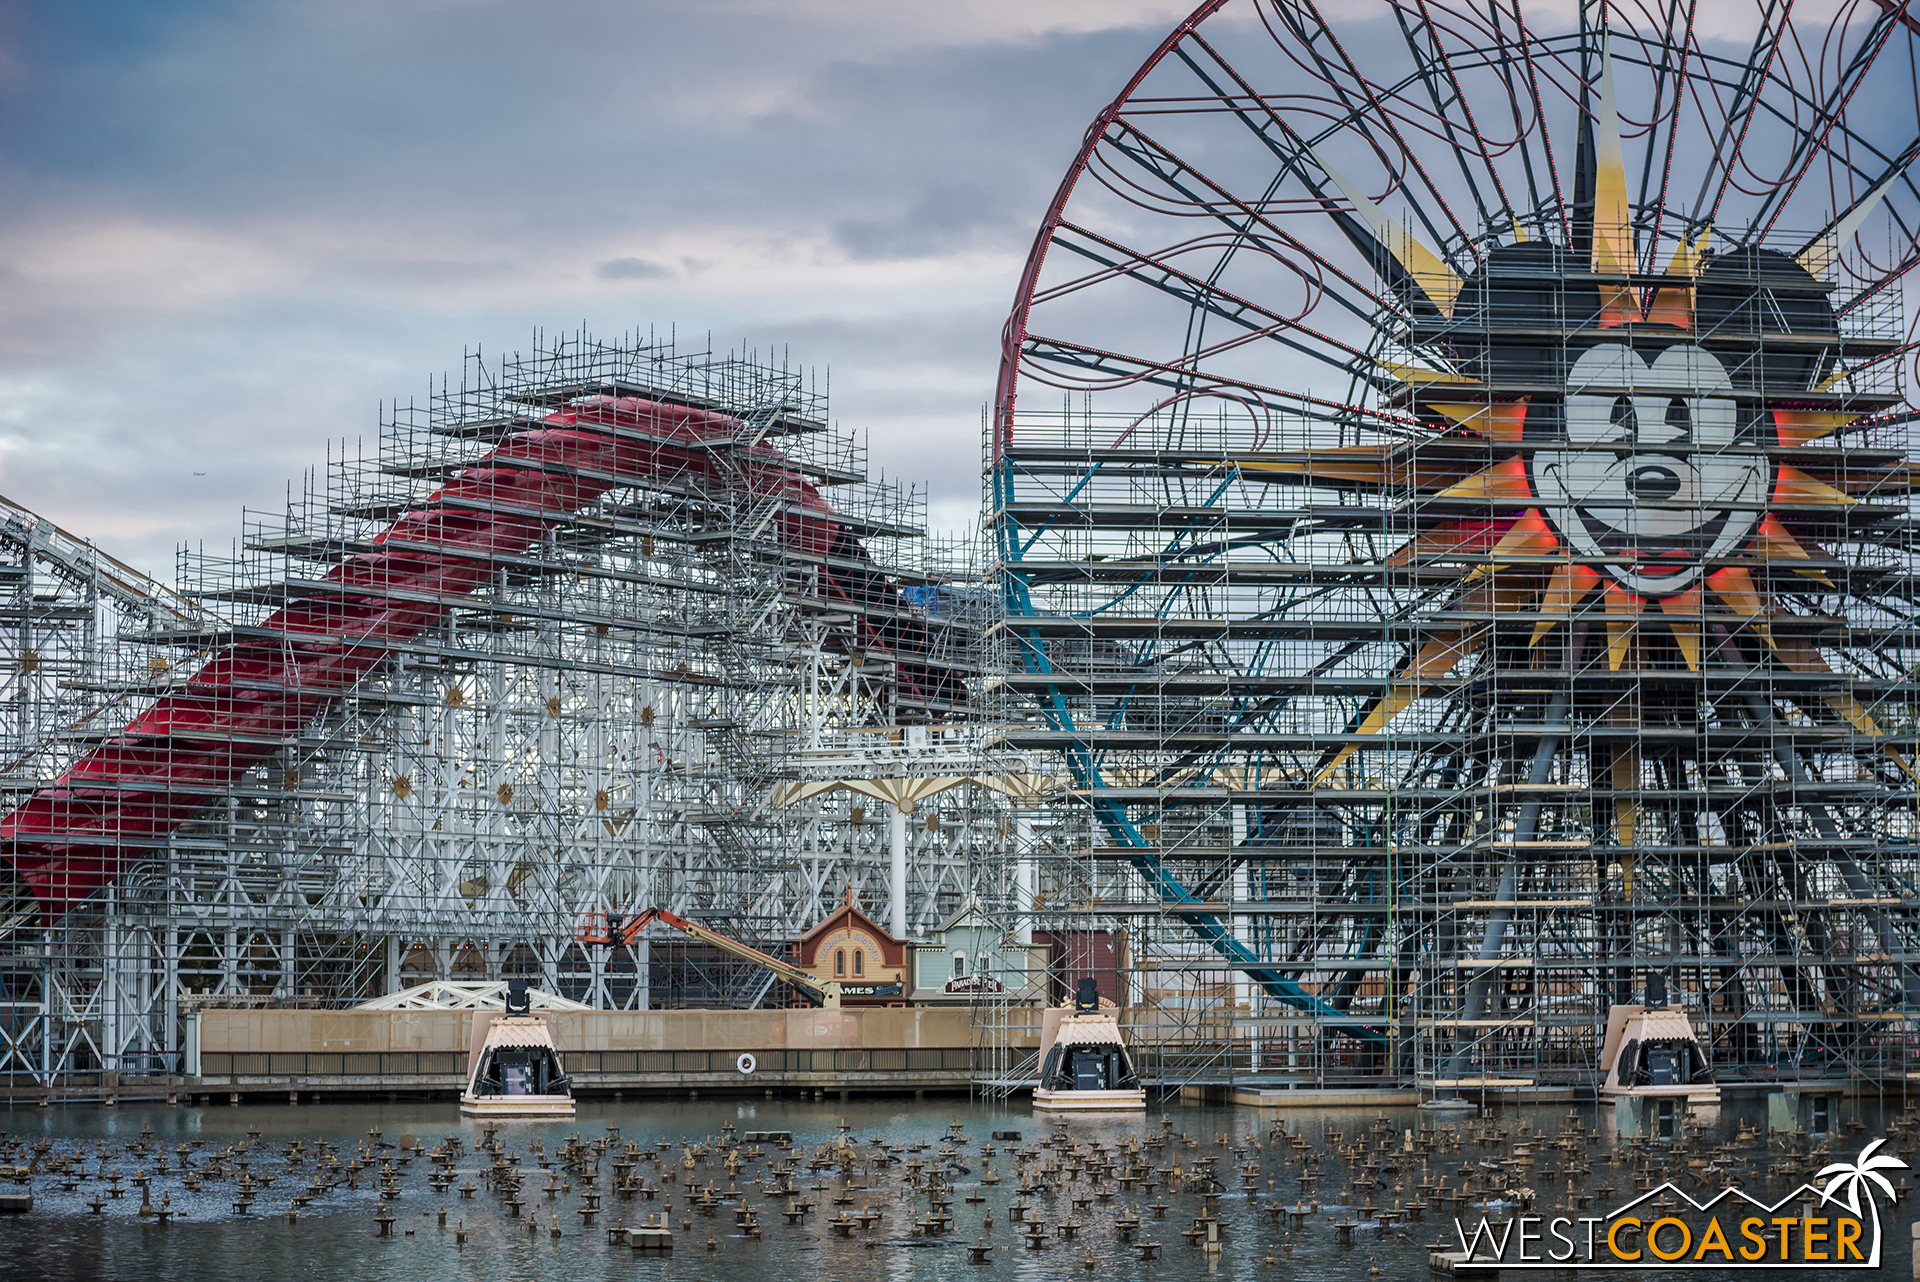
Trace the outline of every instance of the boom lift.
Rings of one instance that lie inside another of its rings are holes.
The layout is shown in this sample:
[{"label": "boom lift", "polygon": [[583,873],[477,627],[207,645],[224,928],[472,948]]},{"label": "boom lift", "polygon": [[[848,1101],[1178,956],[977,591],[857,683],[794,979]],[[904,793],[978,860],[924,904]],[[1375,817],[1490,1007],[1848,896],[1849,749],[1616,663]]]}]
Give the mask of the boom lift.
[{"label": "boom lift", "polygon": [[584,920],[578,935],[579,942],[607,946],[632,944],[645,927],[657,921],[733,956],[765,967],[779,978],[810,996],[826,1009],[839,1009],[841,1004],[841,984],[835,980],[821,980],[787,962],[746,945],[662,908],[650,907],[630,919],[618,913],[589,913]]}]

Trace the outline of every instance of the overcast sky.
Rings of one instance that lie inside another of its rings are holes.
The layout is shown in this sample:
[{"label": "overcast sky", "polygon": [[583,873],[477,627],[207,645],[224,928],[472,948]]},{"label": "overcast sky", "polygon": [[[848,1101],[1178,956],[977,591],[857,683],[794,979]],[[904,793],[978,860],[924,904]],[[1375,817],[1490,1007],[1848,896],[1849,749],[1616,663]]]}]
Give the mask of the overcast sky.
[{"label": "overcast sky", "polygon": [[935,526],[957,529],[977,510],[980,408],[993,389],[997,334],[1034,229],[1087,124],[1190,5],[1146,0],[225,0],[0,1],[0,493],[169,579],[177,543],[231,544],[242,506],[280,507],[289,479],[324,460],[328,439],[373,437],[381,399],[419,395],[469,347],[525,349],[536,327],[617,332],[639,325],[713,334],[716,345],[785,345],[796,362],[831,369],[834,416],[871,436],[874,463],[893,475],[931,480]]}]

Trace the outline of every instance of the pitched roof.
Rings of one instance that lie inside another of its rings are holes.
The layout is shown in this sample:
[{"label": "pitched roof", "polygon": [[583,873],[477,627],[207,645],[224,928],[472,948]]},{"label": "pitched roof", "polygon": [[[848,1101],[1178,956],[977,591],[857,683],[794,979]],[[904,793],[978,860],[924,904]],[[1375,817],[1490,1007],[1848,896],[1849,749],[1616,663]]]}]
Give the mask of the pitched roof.
[{"label": "pitched roof", "polygon": [[[937,925],[932,933],[941,934],[964,925],[977,925],[991,928],[993,924],[980,917],[978,900],[970,896],[959,909]],[[979,918],[971,922],[969,918]]]},{"label": "pitched roof", "polygon": [[803,950],[818,938],[834,930],[852,926],[865,931],[884,943],[904,947],[907,941],[896,939],[884,928],[863,912],[854,901],[850,882],[843,903],[803,935],[798,942]]}]

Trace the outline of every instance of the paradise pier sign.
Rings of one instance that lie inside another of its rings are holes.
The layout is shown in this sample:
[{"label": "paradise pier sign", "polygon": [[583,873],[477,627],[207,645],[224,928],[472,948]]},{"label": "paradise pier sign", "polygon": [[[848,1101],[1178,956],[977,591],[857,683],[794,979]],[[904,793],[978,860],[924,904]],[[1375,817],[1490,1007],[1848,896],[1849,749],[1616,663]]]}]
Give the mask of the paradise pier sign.
[{"label": "paradise pier sign", "polygon": [[[1615,1210],[1595,1216],[1519,1216],[1495,1226],[1484,1215],[1470,1231],[1457,1217],[1454,1226],[1465,1258],[1458,1269],[1672,1269],[1696,1267],[1875,1269],[1882,1265],[1882,1197],[1890,1214],[1899,1193],[1883,1172],[1909,1169],[1899,1158],[1875,1152],[1886,1141],[1874,1139],[1853,1162],[1828,1165],[1814,1176],[1824,1187],[1806,1182],[1773,1203],[1764,1202],[1737,1188],[1728,1188],[1702,1203],[1667,1181]],[[1669,1194],[1682,1204],[1677,1208],[1650,1205]]]}]

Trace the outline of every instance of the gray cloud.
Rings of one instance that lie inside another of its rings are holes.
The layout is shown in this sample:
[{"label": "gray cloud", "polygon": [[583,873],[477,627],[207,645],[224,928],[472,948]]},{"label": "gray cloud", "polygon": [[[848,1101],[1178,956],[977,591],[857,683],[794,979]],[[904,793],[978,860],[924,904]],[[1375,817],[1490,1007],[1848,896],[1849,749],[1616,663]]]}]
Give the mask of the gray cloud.
[{"label": "gray cloud", "polygon": [[602,262],[595,268],[595,274],[602,280],[660,279],[673,275],[668,269],[651,261],[636,257],[625,257]]}]

